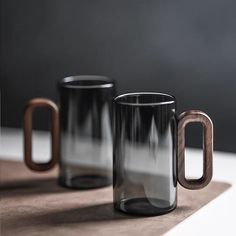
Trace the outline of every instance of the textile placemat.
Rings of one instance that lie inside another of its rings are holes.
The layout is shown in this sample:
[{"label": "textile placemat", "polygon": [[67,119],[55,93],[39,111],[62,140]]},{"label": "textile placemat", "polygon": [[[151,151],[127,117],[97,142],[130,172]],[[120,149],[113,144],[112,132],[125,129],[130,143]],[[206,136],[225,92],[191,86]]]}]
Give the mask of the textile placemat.
[{"label": "textile placemat", "polygon": [[212,182],[205,188],[201,190],[190,191],[178,186],[178,205],[177,209],[166,215],[151,217],[138,217],[127,215],[114,211],[112,201],[112,187],[108,187],[94,190],[78,191],[60,187],[57,183],[57,167],[52,171],[40,174],[31,171],[26,168],[24,164],[20,162],[6,161],[0,160],[0,235],[5,236],[10,236],[14,235],[21,236],[51,235],[64,236],[94,236],[110,236],[123,235],[121,236],[142,235],[161,235],[166,232],[185,219],[229,188],[231,184],[220,182]]}]

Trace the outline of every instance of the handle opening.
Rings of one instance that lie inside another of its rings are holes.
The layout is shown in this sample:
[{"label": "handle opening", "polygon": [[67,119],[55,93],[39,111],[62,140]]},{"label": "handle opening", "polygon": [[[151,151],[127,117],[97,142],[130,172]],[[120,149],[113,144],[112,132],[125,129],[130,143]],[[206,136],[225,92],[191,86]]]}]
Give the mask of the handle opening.
[{"label": "handle opening", "polygon": [[[24,136],[24,156],[25,164],[31,169],[35,171],[44,171],[48,170],[52,168],[57,164],[59,155],[59,114],[57,105],[55,103],[48,99],[40,98],[37,98],[30,100],[28,104],[26,105],[24,113],[24,122],[23,126]],[[45,163],[37,163],[33,161],[32,156],[32,117],[33,113],[36,108],[46,108],[50,110],[51,116],[51,160]]]},{"label": "handle opening", "polygon": [[[200,189],[208,185],[211,180],[212,176],[212,170],[213,148],[213,125],[211,120],[204,112],[196,110],[192,110],[187,112],[182,113],[179,117],[178,126],[178,182],[184,187],[188,189]],[[202,124],[203,130],[203,145],[202,143],[203,151],[203,175],[198,179],[187,179],[185,173],[185,131],[186,125],[194,122],[198,122]]]}]

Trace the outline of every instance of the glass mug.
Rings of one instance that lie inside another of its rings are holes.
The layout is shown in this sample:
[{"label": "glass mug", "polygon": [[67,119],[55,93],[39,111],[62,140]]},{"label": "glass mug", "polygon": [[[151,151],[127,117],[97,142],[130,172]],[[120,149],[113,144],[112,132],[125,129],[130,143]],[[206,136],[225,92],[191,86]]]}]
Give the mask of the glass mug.
[{"label": "glass mug", "polygon": [[[45,171],[50,169],[59,162],[59,183],[63,186],[72,188],[85,189],[101,187],[108,185],[112,183],[112,127],[111,123],[112,107],[112,100],[115,94],[115,85],[113,80],[103,76],[95,76],[81,75],[68,77],[59,82],[60,103],[59,108],[53,101],[42,98],[37,98],[30,101],[27,105],[24,112],[24,156],[26,165],[31,169],[37,171]],[[51,149],[52,155],[51,160],[47,163],[36,164],[32,159],[32,115],[34,108],[43,107],[50,109],[51,113]]]},{"label": "glass mug", "polygon": [[[159,93],[131,93],[118,96],[113,101],[114,106],[113,123],[114,121],[113,170],[113,191],[114,205],[115,209],[131,214],[146,215],[159,215],[164,214],[176,208],[177,202],[177,181],[184,187],[188,189],[199,189],[204,187],[211,181],[212,175],[213,133],[213,125],[211,120],[203,111],[192,110],[182,113],[177,119],[176,110],[176,99],[171,95]],[[204,156],[203,167],[203,176],[199,179],[186,179],[185,174],[185,126],[192,122],[200,122],[203,127],[203,152]]]}]

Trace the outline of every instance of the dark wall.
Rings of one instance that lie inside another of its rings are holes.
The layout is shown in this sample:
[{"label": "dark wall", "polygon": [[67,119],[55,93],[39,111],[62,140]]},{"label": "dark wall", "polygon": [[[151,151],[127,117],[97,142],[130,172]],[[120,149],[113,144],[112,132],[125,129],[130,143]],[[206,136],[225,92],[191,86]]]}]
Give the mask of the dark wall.
[{"label": "dark wall", "polygon": [[[1,6],[1,19],[0,84],[2,96],[2,126],[21,127],[22,121],[22,110],[27,100],[36,96],[45,96],[53,99],[57,99],[56,81],[68,75],[83,74],[101,74],[110,76],[118,81],[119,93],[134,91],[154,91],[170,93],[177,97],[179,114],[182,110],[193,109],[200,109],[206,112],[212,117],[215,127],[215,144],[217,150],[236,151],[236,107],[234,103],[236,99],[236,2],[231,0],[139,0],[11,0],[0,0]],[[188,141],[190,146],[197,146],[200,141],[198,129],[194,128]],[[36,127],[43,128],[46,121],[37,112]]]}]

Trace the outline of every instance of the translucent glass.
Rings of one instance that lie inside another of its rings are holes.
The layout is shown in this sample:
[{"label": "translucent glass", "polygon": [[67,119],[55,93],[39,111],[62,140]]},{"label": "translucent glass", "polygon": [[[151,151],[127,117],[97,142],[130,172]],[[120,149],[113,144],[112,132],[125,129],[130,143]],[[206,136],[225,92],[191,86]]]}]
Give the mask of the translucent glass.
[{"label": "translucent glass", "polygon": [[84,189],[100,187],[108,185],[112,183],[112,141],[111,112],[112,101],[115,91],[115,87],[113,81],[103,76],[77,76],[66,78],[59,83],[60,97],[60,117],[61,139],[60,175],[59,180],[60,184],[67,187]]},{"label": "translucent glass", "polygon": [[156,93],[132,93],[119,96],[114,100],[114,136],[113,171],[113,183],[114,205],[115,208],[124,212],[132,214],[145,215],[157,215],[166,213],[172,210],[176,207],[176,187],[177,183],[176,168],[176,136],[177,138],[176,105],[175,98],[169,95]]}]

